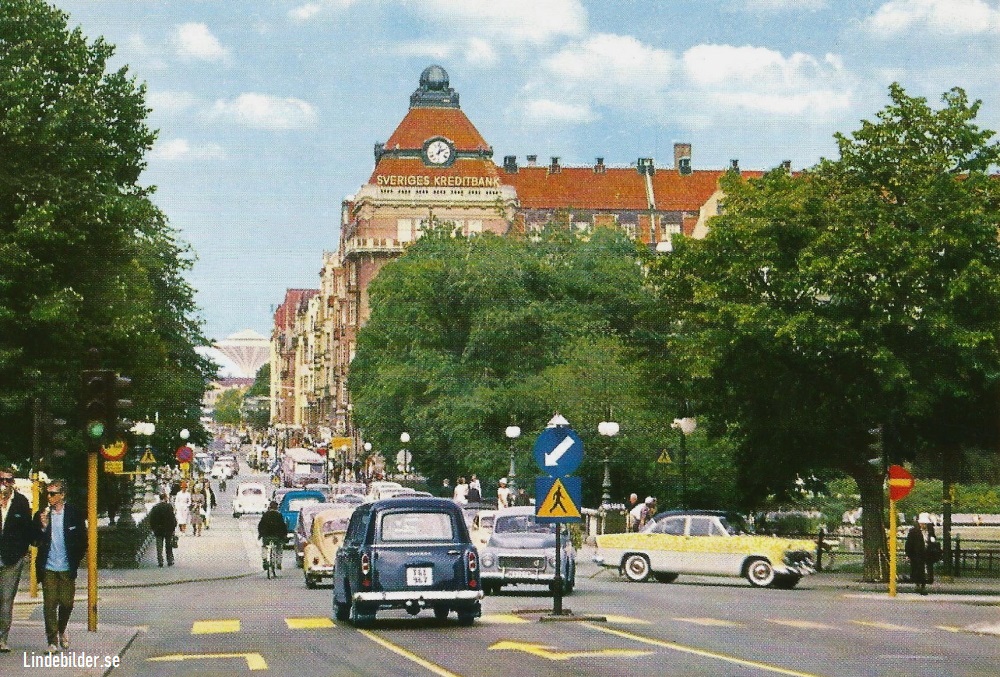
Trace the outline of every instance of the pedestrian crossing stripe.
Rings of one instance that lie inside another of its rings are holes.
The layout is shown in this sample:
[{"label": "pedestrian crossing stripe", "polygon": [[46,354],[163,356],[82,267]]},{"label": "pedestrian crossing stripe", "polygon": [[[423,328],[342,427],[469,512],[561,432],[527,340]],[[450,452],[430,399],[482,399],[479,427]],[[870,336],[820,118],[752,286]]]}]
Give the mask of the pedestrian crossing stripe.
[{"label": "pedestrian crossing stripe", "polygon": [[192,627],[191,634],[203,634],[232,633],[239,632],[241,628],[240,620],[236,619],[230,619],[228,620],[198,621],[193,623]]},{"label": "pedestrian crossing stripe", "polygon": [[657,463],[662,464],[671,464],[672,460],[667,449],[663,449],[660,454],[657,460]]},{"label": "pedestrian crossing stripe", "polygon": [[313,629],[332,628],[337,626],[328,618],[324,617],[308,617],[304,618],[285,618],[286,627],[291,630],[298,629]]},{"label": "pedestrian crossing stripe", "polygon": [[581,513],[573,501],[569,492],[560,478],[556,478],[542,503],[537,507],[535,513],[537,517],[554,518],[581,518]]}]

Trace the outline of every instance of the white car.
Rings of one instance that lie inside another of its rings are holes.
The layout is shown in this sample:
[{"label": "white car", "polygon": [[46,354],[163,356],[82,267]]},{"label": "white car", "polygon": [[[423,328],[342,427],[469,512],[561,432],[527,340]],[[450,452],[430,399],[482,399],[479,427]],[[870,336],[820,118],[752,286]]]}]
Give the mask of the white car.
[{"label": "white car", "polygon": [[366,498],[366,502],[372,502],[379,499],[385,489],[391,488],[396,489],[401,489],[402,485],[400,483],[392,481],[374,481],[369,485],[369,489]]},{"label": "white car", "polygon": [[267,495],[268,488],[263,483],[249,482],[245,482],[238,485],[233,503],[233,516],[237,518],[244,514],[263,514],[267,509],[269,501]]}]

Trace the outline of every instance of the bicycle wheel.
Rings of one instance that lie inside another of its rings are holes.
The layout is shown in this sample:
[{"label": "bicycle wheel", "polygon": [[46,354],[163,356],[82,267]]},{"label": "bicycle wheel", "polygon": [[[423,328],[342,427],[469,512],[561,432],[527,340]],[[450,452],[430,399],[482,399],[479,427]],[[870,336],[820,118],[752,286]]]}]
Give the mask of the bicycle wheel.
[{"label": "bicycle wheel", "polygon": [[275,578],[277,577],[278,559],[281,553],[277,544],[273,543],[271,545],[269,561],[269,568],[270,576]]}]

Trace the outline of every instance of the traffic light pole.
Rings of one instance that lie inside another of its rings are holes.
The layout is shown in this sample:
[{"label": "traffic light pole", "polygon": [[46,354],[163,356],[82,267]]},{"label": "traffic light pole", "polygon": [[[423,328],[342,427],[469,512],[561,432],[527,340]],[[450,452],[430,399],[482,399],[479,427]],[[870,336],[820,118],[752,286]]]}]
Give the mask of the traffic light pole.
[{"label": "traffic light pole", "polygon": [[98,453],[93,447],[88,452],[88,556],[88,631],[97,632],[97,595],[98,591],[97,552],[98,543],[97,514]]}]

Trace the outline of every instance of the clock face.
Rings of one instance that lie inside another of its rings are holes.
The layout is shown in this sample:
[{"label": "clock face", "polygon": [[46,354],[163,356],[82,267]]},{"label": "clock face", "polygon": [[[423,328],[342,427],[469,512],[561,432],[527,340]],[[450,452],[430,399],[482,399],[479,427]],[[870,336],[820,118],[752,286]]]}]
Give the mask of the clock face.
[{"label": "clock face", "polygon": [[426,156],[429,162],[433,164],[440,165],[447,163],[451,157],[452,153],[451,146],[446,142],[442,140],[435,140],[428,145],[426,149]]}]

